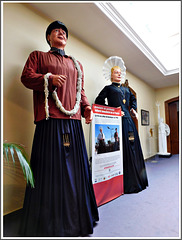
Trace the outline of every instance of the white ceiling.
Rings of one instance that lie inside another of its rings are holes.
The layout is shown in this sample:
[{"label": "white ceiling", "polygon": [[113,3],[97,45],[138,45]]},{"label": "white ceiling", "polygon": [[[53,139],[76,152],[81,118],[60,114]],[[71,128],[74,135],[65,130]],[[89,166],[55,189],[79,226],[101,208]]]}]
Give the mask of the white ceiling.
[{"label": "white ceiling", "polygon": [[98,3],[90,2],[47,2],[39,3],[31,2],[25,4],[27,5],[49,18],[50,22],[55,20],[59,20],[65,23],[69,32],[95,49],[107,57],[116,55],[122,57],[126,67],[129,72],[135,75],[154,88],[160,88],[178,85],[179,83],[179,69],[175,69],[174,71],[167,71],[164,67],[139,37],[116,11],[111,4],[102,2]]}]

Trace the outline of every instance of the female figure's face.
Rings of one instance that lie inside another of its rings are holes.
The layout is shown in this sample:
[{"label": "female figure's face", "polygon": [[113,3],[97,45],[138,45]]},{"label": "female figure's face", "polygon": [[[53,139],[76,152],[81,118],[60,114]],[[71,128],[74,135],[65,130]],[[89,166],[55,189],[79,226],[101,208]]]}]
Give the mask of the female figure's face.
[{"label": "female figure's face", "polygon": [[116,66],[117,67],[113,67],[111,70],[111,81],[113,82],[120,83],[121,81],[121,69],[120,68]]},{"label": "female figure's face", "polygon": [[67,38],[66,33],[63,29],[59,28],[55,28],[57,29],[53,29],[50,34],[50,35],[47,36],[47,38],[49,42],[51,47],[55,47],[63,50],[65,47],[67,42]]}]

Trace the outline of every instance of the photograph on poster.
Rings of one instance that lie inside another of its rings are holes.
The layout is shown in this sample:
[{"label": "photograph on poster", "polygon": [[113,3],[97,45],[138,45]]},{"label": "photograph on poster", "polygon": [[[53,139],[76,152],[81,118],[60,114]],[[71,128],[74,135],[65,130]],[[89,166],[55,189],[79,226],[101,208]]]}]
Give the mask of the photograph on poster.
[{"label": "photograph on poster", "polygon": [[98,154],[103,153],[116,151],[120,150],[120,132],[119,125],[100,124],[95,124],[95,150],[97,153]]}]

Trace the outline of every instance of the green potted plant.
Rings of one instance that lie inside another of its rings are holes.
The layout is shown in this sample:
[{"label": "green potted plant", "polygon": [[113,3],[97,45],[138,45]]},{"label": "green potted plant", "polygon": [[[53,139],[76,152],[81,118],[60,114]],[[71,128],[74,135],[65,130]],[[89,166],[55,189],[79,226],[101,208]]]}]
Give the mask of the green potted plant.
[{"label": "green potted plant", "polygon": [[28,158],[28,156],[23,146],[20,144],[9,142],[11,143],[5,142],[3,144],[3,158],[7,161],[9,162],[11,159],[15,165],[15,161],[14,154],[16,154],[20,163],[25,178],[28,184],[29,182],[31,186],[33,189],[34,187],[34,179],[33,175]]}]

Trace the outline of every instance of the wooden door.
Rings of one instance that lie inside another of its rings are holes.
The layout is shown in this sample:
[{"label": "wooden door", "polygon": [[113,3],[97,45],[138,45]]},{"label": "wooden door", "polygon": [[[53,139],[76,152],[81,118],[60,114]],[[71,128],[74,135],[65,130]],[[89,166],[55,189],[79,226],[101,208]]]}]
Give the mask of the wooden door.
[{"label": "wooden door", "polygon": [[179,154],[179,97],[168,100],[168,101],[165,102],[166,118],[166,123],[169,125],[170,129],[170,134],[167,138],[167,150],[172,154]]}]

